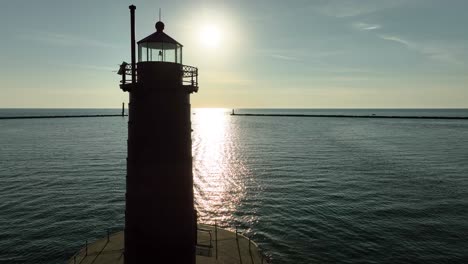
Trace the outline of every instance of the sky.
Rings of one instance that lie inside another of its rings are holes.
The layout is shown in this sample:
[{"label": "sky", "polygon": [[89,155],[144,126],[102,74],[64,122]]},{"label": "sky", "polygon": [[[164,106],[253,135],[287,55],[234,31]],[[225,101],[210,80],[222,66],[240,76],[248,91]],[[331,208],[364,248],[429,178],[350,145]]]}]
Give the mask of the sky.
[{"label": "sky", "polygon": [[132,2],[116,0],[71,0],[11,1],[1,0],[0,16],[0,108],[119,108],[122,102],[128,102],[128,95],[118,88],[120,77],[115,72],[122,61],[130,62],[130,49],[129,4],[136,5],[136,40],[152,35],[160,7],[166,33],[184,45],[184,64],[199,67],[199,92],[191,96],[192,107],[255,108],[468,108],[468,15],[468,0],[285,0],[215,1],[180,0],[162,1],[136,0]]}]

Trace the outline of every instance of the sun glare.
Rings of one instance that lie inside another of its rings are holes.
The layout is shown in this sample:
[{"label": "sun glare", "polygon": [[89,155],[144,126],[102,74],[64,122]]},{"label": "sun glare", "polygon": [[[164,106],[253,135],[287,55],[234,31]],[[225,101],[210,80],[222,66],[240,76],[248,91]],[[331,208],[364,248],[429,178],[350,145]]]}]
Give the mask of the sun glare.
[{"label": "sun glare", "polygon": [[222,34],[220,29],[215,25],[207,25],[203,27],[202,28],[200,32],[200,40],[203,46],[209,48],[218,48],[220,45],[222,38]]}]

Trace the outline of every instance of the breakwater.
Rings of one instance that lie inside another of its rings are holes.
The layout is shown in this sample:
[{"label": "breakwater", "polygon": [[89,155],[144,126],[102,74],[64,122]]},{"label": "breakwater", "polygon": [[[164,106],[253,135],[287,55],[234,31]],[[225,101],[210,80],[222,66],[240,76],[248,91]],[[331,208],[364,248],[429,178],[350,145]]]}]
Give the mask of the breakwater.
[{"label": "breakwater", "polygon": [[311,114],[250,114],[246,113],[244,114],[232,113],[231,116],[254,116],[259,117],[263,116],[268,117],[320,117],[343,118],[387,118],[410,119],[447,119],[464,120],[468,120],[468,117],[462,116],[456,117],[458,116],[407,116],[385,115],[333,115]]},{"label": "breakwater", "polygon": [[55,118],[77,118],[96,117],[110,117],[127,116],[129,115],[113,114],[105,114],[99,115],[100,114],[96,115],[56,115],[36,116],[7,116],[1,117],[0,115],[0,120],[5,119],[36,119]]}]

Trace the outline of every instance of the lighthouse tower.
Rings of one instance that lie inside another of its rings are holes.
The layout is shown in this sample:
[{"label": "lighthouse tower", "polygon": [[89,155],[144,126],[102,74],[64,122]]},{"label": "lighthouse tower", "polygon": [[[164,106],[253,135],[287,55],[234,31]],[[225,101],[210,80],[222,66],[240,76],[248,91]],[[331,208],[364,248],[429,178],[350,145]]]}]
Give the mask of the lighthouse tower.
[{"label": "lighthouse tower", "polygon": [[138,61],[136,63],[134,19],[135,5],[130,7],[131,19],[132,64],[122,63],[119,72],[122,76],[121,89],[129,93],[128,150],[126,184],[125,239],[125,249],[124,256],[126,264],[145,263],[153,259],[176,259],[175,263],[195,263],[196,229],[196,216],[194,206],[191,143],[190,94],[198,91],[197,68],[182,64],[182,45],[164,32],[165,26],[161,20],[155,24],[156,32],[137,42],[138,46]]},{"label": "lighthouse tower", "polygon": [[[160,20],[156,24],[156,32],[137,42],[135,40],[135,6],[130,5],[131,23],[131,63],[122,62],[118,74],[122,77],[119,88],[129,93],[128,144],[126,187],[125,230],[112,234],[108,230],[107,237],[89,244],[87,240],[83,247],[69,259],[68,264],[85,263],[93,263],[97,264],[112,263],[118,264],[171,263],[189,264],[228,263],[270,263],[255,243],[241,234],[227,230],[214,225],[197,224],[194,205],[191,142],[190,94],[198,91],[198,68],[182,64],[182,45],[164,32],[165,26]],[[136,51],[138,44],[138,62]]]}]

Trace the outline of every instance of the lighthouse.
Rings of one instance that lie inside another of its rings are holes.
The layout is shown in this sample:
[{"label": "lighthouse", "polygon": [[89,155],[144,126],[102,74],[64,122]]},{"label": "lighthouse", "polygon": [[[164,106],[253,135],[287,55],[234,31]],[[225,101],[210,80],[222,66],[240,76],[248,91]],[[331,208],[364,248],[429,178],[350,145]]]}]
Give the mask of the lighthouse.
[{"label": "lighthouse", "polygon": [[[197,230],[194,204],[192,167],[190,94],[198,91],[198,69],[191,66],[183,65],[183,45],[165,33],[165,25],[161,20],[155,24],[156,32],[135,43],[135,5],[130,7],[131,21],[131,64],[123,62],[118,73],[122,76],[120,88],[129,94],[128,145],[126,185],[126,197],[124,242],[125,246],[124,257],[126,264],[145,263],[152,259],[177,259],[176,263],[195,263],[196,234]],[[136,43],[138,50],[138,61],[136,61]]]},{"label": "lighthouse", "polygon": [[125,229],[112,234],[107,229],[107,236],[91,243],[85,242],[82,248],[69,259],[68,264],[86,263],[107,264],[178,263],[182,264],[235,263],[268,263],[268,259],[251,239],[239,233],[236,226],[235,232],[216,225],[198,223],[194,206],[192,163],[190,94],[198,91],[198,68],[184,65],[182,61],[182,45],[164,32],[166,26],[161,20],[155,24],[156,32],[137,42],[135,40],[135,6],[130,5],[131,35],[131,63],[123,62],[117,73],[121,75],[120,88],[129,94],[129,100],[126,183]]}]

